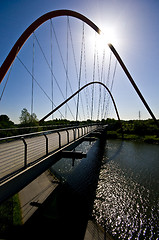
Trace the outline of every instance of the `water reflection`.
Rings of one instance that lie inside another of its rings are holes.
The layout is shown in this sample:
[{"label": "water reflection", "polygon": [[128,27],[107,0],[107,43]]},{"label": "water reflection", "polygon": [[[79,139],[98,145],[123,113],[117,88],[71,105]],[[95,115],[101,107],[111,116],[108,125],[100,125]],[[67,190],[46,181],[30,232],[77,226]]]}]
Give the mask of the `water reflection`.
[{"label": "water reflection", "polygon": [[159,191],[158,187],[159,181],[159,146],[129,142],[124,142],[113,140],[108,142],[106,148],[105,155],[103,159],[103,164],[100,173],[97,190],[96,191],[96,198],[94,202],[93,216],[96,218],[97,222],[104,226],[105,222],[107,230],[111,232],[115,239],[159,239]]},{"label": "water reflection", "polygon": [[[73,166],[72,162],[73,163],[71,158],[63,158],[51,167],[51,171],[60,178],[61,178],[65,181],[66,181],[69,175],[73,173],[80,163],[81,163],[82,159],[75,159],[74,164]],[[85,153],[87,153],[94,143],[95,142],[83,142],[74,149],[77,151],[81,151]]]}]

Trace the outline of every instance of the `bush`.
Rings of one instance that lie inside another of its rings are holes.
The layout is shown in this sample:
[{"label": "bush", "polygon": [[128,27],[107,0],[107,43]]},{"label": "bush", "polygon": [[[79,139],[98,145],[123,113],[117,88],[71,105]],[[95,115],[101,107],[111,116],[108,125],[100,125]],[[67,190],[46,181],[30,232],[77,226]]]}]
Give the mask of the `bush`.
[{"label": "bush", "polygon": [[116,139],[117,137],[117,132],[115,131],[108,131],[107,134],[107,138],[112,139]]},{"label": "bush", "polygon": [[149,143],[154,143],[159,144],[159,138],[155,135],[151,136],[145,136],[144,138],[144,142]]}]

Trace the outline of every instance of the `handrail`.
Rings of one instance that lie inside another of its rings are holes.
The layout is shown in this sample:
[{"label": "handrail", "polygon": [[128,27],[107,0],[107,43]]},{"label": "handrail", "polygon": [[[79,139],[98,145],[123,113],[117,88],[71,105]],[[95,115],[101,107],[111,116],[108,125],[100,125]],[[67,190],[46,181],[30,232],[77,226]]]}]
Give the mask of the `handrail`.
[{"label": "handrail", "polygon": [[[0,145],[0,182],[4,181],[12,176],[37,163],[42,159],[55,153],[60,150],[81,139],[93,131],[95,131],[102,124],[90,124],[88,125],[74,126],[66,128],[57,129],[28,134],[20,135],[11,137],[1,138],[0,140],[4,140]],[[7,141],[12,139],[13,141]]]},{"label": "handrail", "polygon": [[63,128],[61,128],[50,130],[43,131],[31,133],[19,135],[13,136],[8,137],[0,138],[0,141],[2,141],[14,139],[19,139],[23,137],[29,137],[34,135],[38,135],[48,133],[48,134],[53,133],[60,131],[64,131],[68,129],[71,129],[83,127],[96,125],[100,125],[101,124],[91,123],[93,124],[83,125],[77,125],[79,126],[75,125]]}]

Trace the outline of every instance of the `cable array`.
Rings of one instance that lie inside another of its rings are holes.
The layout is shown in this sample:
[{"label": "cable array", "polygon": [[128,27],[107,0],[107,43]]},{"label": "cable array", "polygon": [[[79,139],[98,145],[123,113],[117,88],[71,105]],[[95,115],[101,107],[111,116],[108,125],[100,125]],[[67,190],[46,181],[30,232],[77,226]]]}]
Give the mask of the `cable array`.
[{"label": "cable array", "polygon": [[[74,34],[75,27],[74,26],[75,22],[71,22],[69,15],[65,17],[65,30],[63,35],[65,40],[61,42],[61,38],[57,32],[56,25],[51,18],[49,22],[50,30],[49,29],[50,40],[50,47],[48,43],[49,54],[46,52],[44,42],[42,44],[38,33],[34,31],[32,35],[32,66],[31,71],[20,55],[15,56],[30,76],[31,76],[31,116],[36,109],[34,106],[34,100],[36,88],[38,86],[47,99],[51,102],[51,110],[56,109],[57,96],[64,101],[68,98],[69,94],[73,94],[77,90],[83,85],[91,81],[99,81],[109,87],[112,93],[116,70],[117,60],[115,64],[111,81],[112,57],[112,53],[108,54],[105,46],[103,49],[101,54],[98,48],[97,35],[95,32],[94,42],[90,52],[90,44],[87,38],[87,32],[88,30],[83,21],[78,33],[82,36],[77,38],[77,33]],[[101,88],[100,84],[97,88],[93,83],[91,89],[87,88],[81,93],[77,94],[77,98],[73,98],[74,107],[71,103],[65,105],[64,114],[61,109],[59,113],[61,117],[66,119],[70,117],[77,122],[79,120],[100,120],[108,115],[109,102],[110,98],[106,94]],[[50,93],[42,86],[39,80],[35,77],[36,73],[35,71],[36,59],[40,57],[36,55],[41,52],[43,59],[47,66],[50,73]],[[1,101],[9,79],[12,68],[11,67],[5,84],[1,94],[0,101]],[[61,80],[57,74],[57,65],[61,74],[64,70],[64,75]],[[108,62],[108,66],[106,66],[106,59],[109,58]],[[58,52],[59,57],[55,56]],[[54,117],[52,114],[52,121]],[[65,50],[63,49],[65,44]],[[57,92],[58,89],[59,95]]]}]

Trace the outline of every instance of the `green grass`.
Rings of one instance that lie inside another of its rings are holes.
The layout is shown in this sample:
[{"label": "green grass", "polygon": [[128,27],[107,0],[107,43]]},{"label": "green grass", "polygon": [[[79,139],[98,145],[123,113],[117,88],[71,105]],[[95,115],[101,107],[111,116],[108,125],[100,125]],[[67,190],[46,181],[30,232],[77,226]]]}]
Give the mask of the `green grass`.
[{"label": "green grass", "polygon": [[[159,137],[156,136],[158,135],[150,135],[142,136],[135,134],[128,134],[124,133],[124,140],[140,141],[153,144],[159,144]],[[121,133],[119,133],[116,131],[108,131],[107,134],[107,138],[110,139],[122,139],[122,137]]]},{"label": "green grass", "polygon": [[20,208],[20,204],[18,194],[16,194],[11,198],[7,200],[0,205],[0,237],[5,237],[5,236],[14,226],[21,225],[22,223],[21,212]]},{"label": "green grass", "polygon": [[148,143],[152,143],[159,144],[159,137],[158,137],[155,135],[146,135],[144,138],[144,142]]},{"label": "green grass", "polygon": [[20,203],[18,194],[17,194],[13,196],[13,225],[20,225],[22,224],[22,220],[20,207]]}]

